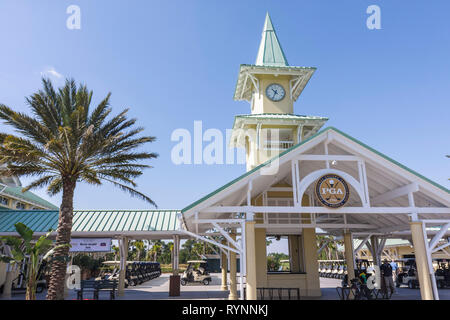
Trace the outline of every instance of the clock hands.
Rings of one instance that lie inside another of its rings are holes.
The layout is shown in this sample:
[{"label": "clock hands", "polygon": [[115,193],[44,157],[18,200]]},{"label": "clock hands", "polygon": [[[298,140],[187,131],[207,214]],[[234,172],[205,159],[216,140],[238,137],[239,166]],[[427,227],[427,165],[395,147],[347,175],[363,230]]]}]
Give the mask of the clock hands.
[{"label": "clock hands", "polygon": [[285,94],[284,88],[280,85],[276,84],[272,84],[267,87],[266,92],[267,97],[276,102],[282,100]]},{"label": "clock hands", "polygon": [[276,94],[277,96],[278,94],[277,90],[274,90],[273,88],[271,89],[274,93],[273,97],[275,98]]}]

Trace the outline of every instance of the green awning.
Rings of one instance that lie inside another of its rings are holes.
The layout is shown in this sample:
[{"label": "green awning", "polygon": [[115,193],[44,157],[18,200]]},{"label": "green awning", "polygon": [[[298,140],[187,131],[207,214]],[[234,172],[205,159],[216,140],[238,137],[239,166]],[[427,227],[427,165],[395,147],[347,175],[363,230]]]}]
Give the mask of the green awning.
[{"label": "green awning", "polygon": [[[122,232],[154,232],[179,231],[179,224],[177,216],[181,211],[176,210],[76,210],[74,211],[72,232],[88,233],[95,232],[101,233]],[[59,212],[52,210],[10,210],[10,211],[0,211],[0,233],[16,232],[14,226],[17,222],[21,222],[31,228],[34,232],[39,233],[47,232],[50,229],[56,230],[58,225],[58,220]]]}]

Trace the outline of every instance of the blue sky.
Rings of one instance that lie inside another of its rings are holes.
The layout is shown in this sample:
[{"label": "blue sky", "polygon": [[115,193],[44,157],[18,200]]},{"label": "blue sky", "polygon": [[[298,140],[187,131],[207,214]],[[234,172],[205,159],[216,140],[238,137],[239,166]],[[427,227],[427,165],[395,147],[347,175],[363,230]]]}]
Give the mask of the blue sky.
[{"label": "blue sky", "polygon": [[[112,105],[115,112],[130,106],[130,116],[138,118],[138,125],[145,126],[145,134],[157,136],[157,141],[148,147],[161,155],[137,182],[140,190],[150,196],[161,208],[180,209],[244,172],[245,165],[174,165],[170,158],[170,152],[175,143],[170,141],[170,134],[179,127],[192,131],[194,120],[203,120],[203,129],[216,128],[224,131],[232,126],[235,114],[250,113],[249,104],[232,100],[240,64],[255,62],[266,10],[270,13],[289,63],[296,66],[313,66],[318,68],[295,106],[295,113],[330,117],[327,125],[336,127],[446,187],[450,187],[450,160],[444,157],[450,153],[449,125],[450,115],[450,36],[448,20],[450,2],[444,1],[383,1],[219,1],[63,1],[31,1],[11,0],[0,2],[0,102],[21,111],[27,110],[24,98],[39,89],[42,74],[48,74],[56,85],[62,85],[64,77],[72,77],[87,84],[94,92],[94,102],[99,102],[108,92],[112,92]],[[108,185],[100,188],[79,184],[76,190],[75,207],[80,209],[113,208],[151,208],[145,203]],[[381,30],[368,30],[366,26],[366,7],[375,3],[381,7]],[[66,9],[71,3],[81,7],[81,30],[66,29]],[[34,191],[59,206],[60,196],[48,197],[43,189]],[[1,131],[8,131],[2,123]]]}]

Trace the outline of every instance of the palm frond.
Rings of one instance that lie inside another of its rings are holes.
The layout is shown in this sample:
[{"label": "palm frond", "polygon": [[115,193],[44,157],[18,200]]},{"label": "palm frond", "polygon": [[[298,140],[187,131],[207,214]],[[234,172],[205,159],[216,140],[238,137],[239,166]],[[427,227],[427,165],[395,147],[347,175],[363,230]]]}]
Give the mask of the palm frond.
[{"label": "palm frond", "polygon": [[135,127],[136,119],[127,118],[128,108],[111,117],[110,93],[92,110],[90,110],[93,93],[83,84],[77,85],[73,79],[67,79],[63,87],[55,90],[50,80],[43,78],[42,83],[43,88],[26,99],[32,113],[28,114],[16,112],[4,105],[0,105],[0,118],[17,130],[19,136],[0,133],[0,163],[6,164],[8,173],[13,175],[38,177],[23,189],[46,187],[49,194],[59,193],[67,179],[96,185],[100,185],[103,180],[113,183],[121,189],[154,205],[150,198],[132,188],[136,186],[133,180],[141,175],[143,170],[152,167],[142,161],[157,158],[157,153],[141,151],[142,146],[156,140],[151,136],[139,136],[145,130],[141,127]]},{"label": "palm frond", "polygon": [[147,196],[140,192],[132,188],[125,185],[109,179],[103,178],[104,180],[109,182],[111,183],[120,189],[126,192],[128,192],[131,196],[140,198],[141,199],[149,203],[155,207],[156,208],[158,208],[155,202]]}]

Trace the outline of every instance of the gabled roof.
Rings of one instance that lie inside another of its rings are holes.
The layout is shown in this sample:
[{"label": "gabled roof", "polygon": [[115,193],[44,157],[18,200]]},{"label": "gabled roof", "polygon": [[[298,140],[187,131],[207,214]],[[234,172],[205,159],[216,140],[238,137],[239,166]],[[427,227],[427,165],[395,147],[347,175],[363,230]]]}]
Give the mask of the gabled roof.
[{"label": "gabled roof", "polygon": [[273,66],[287,66],[289,65],[282,49],[271,20],[268,12],[266,16],[260,45],[256,61],[256,65]]},{"label": "gabled roof", "polygon": [[300,79],[300,81],[292,93],[292,98],[295,102],[306,86],[316,69],[315,67],[280,66],[266,65],[259,65],[241,64],[240,66],[238,79],[236,84],[234,96],[234,100],[244,100],[251,101],[254,84],[248,77],[251,76],[265,74],[276,74],[286,76],[293,78]]},{"label": "gabled roof", "polygon": [[[129,232],[154,232],[179,231],[178,215],[180,211],[174,210],[74,210],[72,233],[88,233],[93,232],[100,233]],[[58,220],[59,212],[51,210],[11,210],[11,211],[0,211],[0,234],[15,232],[14,224],[21,222],[37,233],[44,233],[49,231],[49,229],[56,230],[58,226]]]},{"label": "gabled roof", "polygon": [[53,204],[43,199],[30,191],[22,192],[22,186],[6,186],[3,188],[0,187],[1,192],[0,193],[0,194],[3,193],[10,196],[21,199],[26,202],[28,202],[39,206],[45,208],[49,209],[58,210],[59,208]]},{"label": "gabled roof", "polygon": [[310,141],[319,137],[330,131],[333,131],[351,140],[366,149],[381,157],[400,168],[405,170],[412,174],[421,180],[434,186],[449,194],[450,194],[450,190],[439,184],[431,180],[411,169],[403,165],[389,157],[345,133],[333,127],[327,127],[309,138],[290,148],[264,163],[247,172],[226,184],[198,200],[181,210],[183,214],[223,191],[231,187],[240,181],[267,166],[274,161],[287,155],[293,152]]}]

